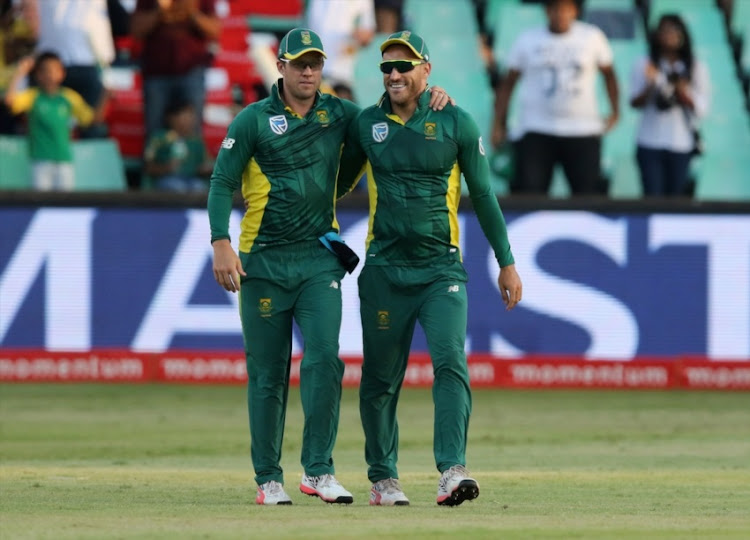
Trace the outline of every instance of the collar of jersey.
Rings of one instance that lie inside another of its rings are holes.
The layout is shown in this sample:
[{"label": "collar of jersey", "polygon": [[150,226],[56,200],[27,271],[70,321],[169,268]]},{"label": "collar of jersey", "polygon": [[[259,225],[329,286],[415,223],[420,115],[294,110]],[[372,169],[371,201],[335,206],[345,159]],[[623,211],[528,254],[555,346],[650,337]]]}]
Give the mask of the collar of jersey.
[{"label": "collar of jersey", "polygon": [[[378,105],[388,117],[392,119],[399,118],[398,122],[403,124],[404,122],[393,112],[389,96],[386,91],[378,103]],[[428,106],[431,94],[426,91],[421,94],[415,113],[410,120],[418,116],[427,109],[428,111]]]}]

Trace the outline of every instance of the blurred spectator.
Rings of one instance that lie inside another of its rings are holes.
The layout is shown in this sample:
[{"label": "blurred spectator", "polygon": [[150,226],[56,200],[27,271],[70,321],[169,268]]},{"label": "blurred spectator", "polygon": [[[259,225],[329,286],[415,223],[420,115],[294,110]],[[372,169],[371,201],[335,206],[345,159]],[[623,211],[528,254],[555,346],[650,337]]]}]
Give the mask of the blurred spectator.
[{"label": "blurred spectator", "polygon": [[[546,0],[548,26],[532,29],[523,33],[514,44],[508,58],[509,69],[498,91],[492,138],[493,147],[499,148],[506,140],[508,106],[516,83],[521,80],[518,124],[513,135],[515,174],[510,186],[512,193],[548,194],[555,164],[561,163],[573,194],[593,194],[607,192],[600,173],[601,135],[615,125],[619,118],[618,88],[613,66],[613,55],[606,37],[597,27],[575,20],[580,12],[577,0]],[[612,113],[604,120],[600,117],[596,96],[596,71],[603,73]]]},{"label": "blurred spectator", "polygon": [[[38,14],[36,10],[36,2],[31,2],[27,0],[0,0],[0,94],[4,94],[17,67],[18,61],[33,52],[38,32]],[[0,134],[16,134],[20,132],[21,126],[3,102],[0,106]]]},{"label": "blurred spectator", "polygon": [[324,81],[332,88],[338,97],[355,101],[353,93],[355,58],[359,48],[368,45],[374,37],[375,27],[373,0],[310,0],[307,13],[308,26],[318,34],[325,45],[327,58],[323,70]]},{"label": "blurred spectator", "polygon": [[404,0],[374,0],[374,5],[376,25],[376,33],[389,34],[395,33],[405,26],[403,23],[403,8]]},{"label": "blurred spectator", "polygon": [[151,137],[145,149],[145,171],[152,181],[152,187],[162,191],[185,192],[208,192],[208,179],[213,166],[202,138],[195,131],[196,113],[192,103],[175,101],[168,105],[165,118],[167,129],[157,130]]},{"label": "blurred spectator", "polygon": [[132,37],[143,41],[141,59],[144,99],[144,112],[147,138],[163,127],[164,112],[171,101],[189,101],[195,110],[196,133],[200,134],[205,94],[205,70],[212,60],[208,47],[209,41],[217,38],[220,31],[220,19],[215,15],[215,0],[138,0],[135,10],[131,18]]},{"label": "blurred spectator", "polygon": [[696,150],[697,134],[696,120],[706,114],[710,101],[710,81],[706,66],[694,57],[690,35],[682,18],[675,14],[665,14],[660,19],[656,29],[651,37],[649,57],[640,59],[633,67],[631,75],[631,106],[643,110],[637,135],[637,158],[644,195],[657,196],[677,196],[689,194],[689,164]]},{"label": "blurred spectator", "polygon": [[[39,4],[39,33],[36,51],[53,51],[59,55],[65,67],[66,76],[63,85],[74,90],[81,95],[88,105],[93,108],[99,108],[106,97],[106,91],[102,82],[101,71],[112,63],[115,53],[106,0],[70,0],[54,2],[43,0],[36,0]],[[104,124],[98,123],[89,128],[80,130],[80,137],[90,137],[105,136],[107,131]]]},{"label": "blurred spectator", "polygon": [[[62,86],[65,75],[65,69],[59,56],[53,52],[42,52],[35,61],[32,57],[26,57],[19,62],[18,69],[12,79],[5,97],[6,103],[14,114],[28,112],[28,126],[29,152],[32,164],[32,184],[35,189],[45,191],[53,190],[70,191],[74,189],[75,184],[71,143],[70,124],[73,116],[82,125],[87,125],[102,117],[102,109],[95,111],[89,107],[80,95],[73,90]],[[19,91],[20,83],[30,72],[36,86]]]},{"label": "blurred spectator", "polygon": [[119,0],[107,0],[107,7],[109,15],[111,30],[114,38],[116,38],[130,35],[130,14],[128,11]]}]

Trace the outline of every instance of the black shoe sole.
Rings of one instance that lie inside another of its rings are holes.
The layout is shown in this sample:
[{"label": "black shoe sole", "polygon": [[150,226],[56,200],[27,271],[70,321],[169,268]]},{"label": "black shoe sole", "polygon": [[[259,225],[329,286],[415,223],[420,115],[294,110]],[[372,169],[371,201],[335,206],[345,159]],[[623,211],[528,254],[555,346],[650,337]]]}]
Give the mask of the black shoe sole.
[{"label": "black shoe sole", "polygon": [[451,494],[448,498],[438,503],[438,505],[451,506],[457,506],[461,504],[465,501],[475,500],[479,495],[479,486],[474,480],[463,480],[455,490]]},{"label": "black shoe sole", "polygon": [[329,504],[353,504],[353,497],[342,496],[332,501],[324,499],[315,493],[305,493],[303,490],[302,493],[311,497],[318,497],[323,501]]}]

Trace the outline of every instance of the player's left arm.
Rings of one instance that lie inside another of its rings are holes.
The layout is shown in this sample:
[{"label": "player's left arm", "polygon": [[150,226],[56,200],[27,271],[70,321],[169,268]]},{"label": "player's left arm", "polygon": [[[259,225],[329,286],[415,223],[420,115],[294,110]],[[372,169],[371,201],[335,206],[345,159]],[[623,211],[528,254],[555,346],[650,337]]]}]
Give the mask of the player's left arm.
[{"label": "player's left arm", "polygon": [[516,270],[508,236],[506,223],[496,197],[491,187],[489,177],[489,166],[482,140],[477,125],[471,116],[461,109],[457,109],[457,120],[458,164],[464,175],[475,212],[481,227],[491,246],[501,269],[498,282],[502,298],[509,311],[522,299],[522,283]]}]

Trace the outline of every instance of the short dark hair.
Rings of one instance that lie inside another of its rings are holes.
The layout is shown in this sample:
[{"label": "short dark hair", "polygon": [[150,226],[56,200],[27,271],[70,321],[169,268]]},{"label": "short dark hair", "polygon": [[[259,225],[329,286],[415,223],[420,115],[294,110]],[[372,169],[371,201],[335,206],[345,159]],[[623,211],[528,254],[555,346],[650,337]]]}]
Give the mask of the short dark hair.
[{"label": "short dark hair", "polygon": [[36,79],[36,74],[41,65],[48,61],[57,61],[62,65],[63,63],[61,57],[55,52],[50,50],[46,50],[36,55],[34,64],[32,68],[31,73],[32,79]]},{"label": "short dark hair", "polygon": [[164,114],[164,119],[167,120],[172,117],[177,115],[189,109],[195,109],[194,105],[190,101],[182,99],[177,99],[169,102],[165,109]]}]

